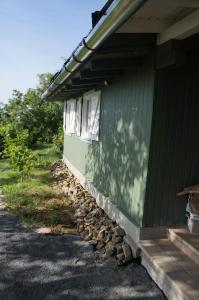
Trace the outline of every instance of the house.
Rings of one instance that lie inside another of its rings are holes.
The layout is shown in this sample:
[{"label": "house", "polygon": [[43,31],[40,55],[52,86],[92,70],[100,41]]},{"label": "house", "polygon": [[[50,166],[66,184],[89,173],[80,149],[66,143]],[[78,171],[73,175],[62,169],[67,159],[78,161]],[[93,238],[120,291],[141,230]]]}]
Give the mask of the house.
[{"label": "house", "polygon": [[[80,181],[97,199],[100,206],[124,228],[133,247],[140,246],[143,254],[143,262],[150,274],[170,299],[199,299],[199,292],[192,277],[199,278],[194,270],[190,280],[188,273],[183,278],[178,278],[187,265],[183,260],[185,256],[189,256],[189,269],[194,257],[196,264],[199,253],[194,247],[183,246],[183,259],[179,248],[187,243],[174,231],[170,231],[168,236],[168,228],[186,224],[185,211],[186,199],[180,199],[176,195],[183,187],[199,183],[199,141],[198,137],[199,127],[199,81],[198,77],[199,63],[199,1],[195,0],[113,0],[107,2],[102,10],[93,14],[93,29],[81,42],[53,79],[42,97],[48,100],[64,100],[64,149],[63,158],[66,164]],[[168,264],[154,260],[157,256],[161,257],[171,252],[175,261],[172,265],[174,269],[169,269]],[[178,240],[178,251],[176,246],[171,245],[171,241]],[[176,256],[181,258],[181,265],[177,264]],[[187,252],[186,247],[196,252]]]}]

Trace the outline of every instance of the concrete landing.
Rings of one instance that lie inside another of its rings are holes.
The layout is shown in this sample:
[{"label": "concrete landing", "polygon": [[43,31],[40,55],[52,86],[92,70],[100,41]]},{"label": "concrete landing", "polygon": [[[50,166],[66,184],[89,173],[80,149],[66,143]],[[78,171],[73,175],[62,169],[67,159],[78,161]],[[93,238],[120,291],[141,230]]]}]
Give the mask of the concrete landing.
[{"label": "concrete landing", "polygon": [[186,227],[182,228],[180,228],[168,229],[168,238],[185,254],[190,258],[197,264],[199,264],[199,235],[195,234],[191,234],[190,231],[189,233]]},{"label": "concrete landing", "polygon": [[161,239],[157,240],[146,240],[140,241],[140,247],[142,251],[142,263],[146,268],[151,276],[169,299],[174,300],[194,300],[199,299],[199,268],[198,264],[197,264],[169,239]]}]

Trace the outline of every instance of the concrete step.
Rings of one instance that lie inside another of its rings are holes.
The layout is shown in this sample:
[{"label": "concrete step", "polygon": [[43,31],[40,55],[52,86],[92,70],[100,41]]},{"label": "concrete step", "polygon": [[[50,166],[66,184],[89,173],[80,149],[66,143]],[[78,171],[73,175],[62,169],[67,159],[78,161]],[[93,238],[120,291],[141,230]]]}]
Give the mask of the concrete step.
[{"label": "concrete step", "polygon": [[168,238],[182,251],[197,264],[199,265],[199,235],[195,234],[190,234],[192,233],[188,232],[187,228],[183,227],[185,228],[172,228],[168,229]]},{"label": "concrete step", "polygon": [[145,267],[150,275],[153,279],[163,291],[169,300],[194,300],[199,299],[199,268],[197,264],[191,259],[186,255],[168,239],[144,240],[139,242],[140,247],[142,252],[142,263]]}]

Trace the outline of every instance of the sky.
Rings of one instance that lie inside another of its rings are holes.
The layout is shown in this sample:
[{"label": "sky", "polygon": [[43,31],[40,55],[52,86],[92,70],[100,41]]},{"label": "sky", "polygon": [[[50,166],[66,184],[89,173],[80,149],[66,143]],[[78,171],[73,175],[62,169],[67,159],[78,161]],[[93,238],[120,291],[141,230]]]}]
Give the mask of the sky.
[{"label": "sky", "polygon": [[64,59],[68,58],[71,53],[84,36],[88,33],[92,26],[91,17],[92,12],[101,8],[106,2],[106,0],[12,0],[0,0],[0,102],[6,103],[11,96],[14,89],[24,92],[29,88],[34,88],[38,82],[37,75],[48,72],[54,73],[60,69],[64,62]]}]

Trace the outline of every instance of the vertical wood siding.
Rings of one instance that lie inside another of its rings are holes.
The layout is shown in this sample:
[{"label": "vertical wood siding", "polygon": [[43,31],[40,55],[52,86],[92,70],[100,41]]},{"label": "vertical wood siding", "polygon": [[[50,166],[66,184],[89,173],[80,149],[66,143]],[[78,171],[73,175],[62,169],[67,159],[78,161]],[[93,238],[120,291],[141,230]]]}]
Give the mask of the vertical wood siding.
[{"label": "vertical wood siding", "polygon": [[144,219],[144,226],[168,225],[183,224],[185,221],[185,207],[186,203],[185,198],[176,197],[176,193],[187,186],[199,183],[199,141],[198,137],[199,129],[199,93],[198,64],[195,60],[194,63],[188,63],[183,67],[173,70],[162,70],[157,72],[155,105],[154,105],[153,122],[147,186]]},{"label": "vertical wood siding", "polygon": [[111,198],[129,218],[139,225],[143,224],[142,223],[148,162],[151,128],[153,101],[153,73],[153,64],[151,59],[145,62],[142,66],[138,67],[133,66],[124,74],[119,78],[110,84],[110,86],[102,89],[101,115],[100,124],[100,141],[91,144],[81,141],[77,136],[65,136],[64,155],[76,168],[93,181],[95,186],[105,195]]}]

